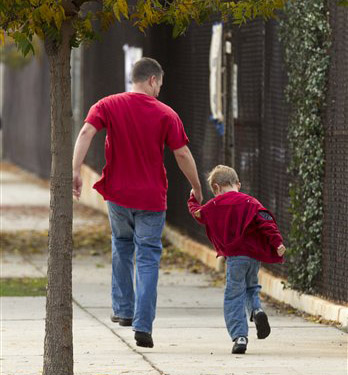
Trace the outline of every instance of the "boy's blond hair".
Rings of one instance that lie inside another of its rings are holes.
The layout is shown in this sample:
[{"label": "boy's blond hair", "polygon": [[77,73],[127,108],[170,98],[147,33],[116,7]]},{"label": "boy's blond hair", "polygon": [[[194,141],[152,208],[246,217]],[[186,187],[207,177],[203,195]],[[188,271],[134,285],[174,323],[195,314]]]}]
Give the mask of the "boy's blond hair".
[{"label": "boy's blond hair", "polygon": [[239,183],[239,179],[237,174],[235,170],[233,168],[223,165],[217,165],[209,174],[207,180],[209,184],[212,191],[214,192],[213,185],[216,184],[220,186],[232,186]]}]

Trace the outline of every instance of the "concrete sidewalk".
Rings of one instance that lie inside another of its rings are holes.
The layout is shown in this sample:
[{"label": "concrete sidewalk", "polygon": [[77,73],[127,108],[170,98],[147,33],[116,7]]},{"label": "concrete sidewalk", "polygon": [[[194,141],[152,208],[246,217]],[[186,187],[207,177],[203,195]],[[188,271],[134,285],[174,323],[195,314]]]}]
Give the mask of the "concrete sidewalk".
[{"label": "concrete sidewalk", "polygon": [[[335,328],[312,323],[291,315],[285,315],[265,304],[272,328],[271,336],[265,340],[257,340],[254,326],[251,322],[247,355],[231,355],[232,344],[225,327],[222,308],[223,298],[223,288],[212,288],[209,275],[199,275],[177,270],[161,270],[158,294],[158,311],[153,334],[155,346],[152,350],[136,347],[131,328],[112,323],[109,318],[111,310],[110,289],[111,267],[109,257],[83,255],[78,251],[73,261],[74,337],[75,375],[117,375],[121,374],[150,375],[164,374],[169,375],[347,375],[347,334]],[[38,375],[42,373],[44,332],[45,328],[45,297],[4,297],[1,301],[2,334],[1,375]],[[48,200],[47,187],[11,170],[7,170],[5,176],[2,171],[2,213],[1,218],[2,230],[35,229],[47,229]],[[1,277],[38,277],[46,275],[47,255],[8,253],[4,252],[1,259]],[[74,225],[82,225],[106,219],[96,213],[92,215],[83,215],[83,211]]]},{"label": "concrete sidewalk", "polygon": [[[161,270],[158,294],[158,312],[153,334],[155,345],[152,350],[136,347],[131,328],[122,327],[110,321],[110,283],[111,265],[107,258],[77,255],[73,262],[74,332],[75,375],[163,374],[172,375],[311,375],[347,375],[347,335],[338,329],[309,322],[297,317],[283,315],[265,304],[272,328],[272,334],[265,340],[257,340],[254,325],[250,327],[248,351],[246,355],[231,355],[232,344],[225,328],[222,308],[223,288],[210,287],[209,276],[193,274],[182,271]],[[45,306],[45,297],[2,297],[2,375],[38,375],[42,372]],[[37,254],[24,258],[18,255],[4,253],[2,261],[2,277],[27,276],[41,276],[46,274],[46,260],[44,256]]]}]

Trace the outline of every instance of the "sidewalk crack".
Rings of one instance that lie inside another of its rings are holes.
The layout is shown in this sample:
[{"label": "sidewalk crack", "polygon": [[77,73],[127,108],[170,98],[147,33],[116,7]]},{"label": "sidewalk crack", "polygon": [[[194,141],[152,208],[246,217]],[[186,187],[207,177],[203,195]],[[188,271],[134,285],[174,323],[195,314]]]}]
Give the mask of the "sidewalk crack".
[{"label": "sidewalk crack", "polygon": [[147,362],[158,374],[163,375],[168,375],[157,367],[147,356],[142,353],[138,351],[131,345],[122,337],[119,335],[112,329],[106,324],[94,315],[88,310],[85,308],[73,297],[73,301],[79,308],[85,312],[91,317],[110,331],[119,339],[130,349],[135,353],[141,356],[145,362]]}]

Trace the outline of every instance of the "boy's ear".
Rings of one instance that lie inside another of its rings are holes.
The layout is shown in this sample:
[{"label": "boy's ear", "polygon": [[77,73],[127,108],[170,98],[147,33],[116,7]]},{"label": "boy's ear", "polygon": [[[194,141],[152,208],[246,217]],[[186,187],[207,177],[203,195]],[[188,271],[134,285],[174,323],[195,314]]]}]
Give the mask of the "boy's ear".
[{"label": "boy's ear", "polygon": [[238,190],[242,189],[241,188],[241,184],[242,183],[238,182]]},{"label": "boy's ear", "polygon": [[212,186],[213,193],[215,194],[218,189],[219,189],[219,185],[216,183],[215,182]]}]

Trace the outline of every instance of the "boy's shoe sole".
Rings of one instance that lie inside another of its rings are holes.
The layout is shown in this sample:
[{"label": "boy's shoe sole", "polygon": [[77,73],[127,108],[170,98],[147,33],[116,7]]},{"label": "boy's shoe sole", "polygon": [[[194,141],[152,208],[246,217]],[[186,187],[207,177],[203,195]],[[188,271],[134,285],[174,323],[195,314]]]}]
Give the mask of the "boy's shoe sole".
[{"label": "boy's shoe sole", "polygon": [[252,317],[254,321],[256,326],[257,334],[258,339],[264,339],[270,335],[271,330],[266,313],[262,311],[261,311]]},{"label": "boy's shoe sole", "polygon": [[232,349],[232,353],[235,354],[245,354],[247,348],[245,347],[247,346],[241,345],[234,345]]},{"label": "boy's shoe sole", "polygon": [[154,345],[152,338],[152,336],[150,333],[138,331],[135,331],[135,335],[134,337],[136,341],[136,345],[141,347],[145,347],[152,348]]}]

